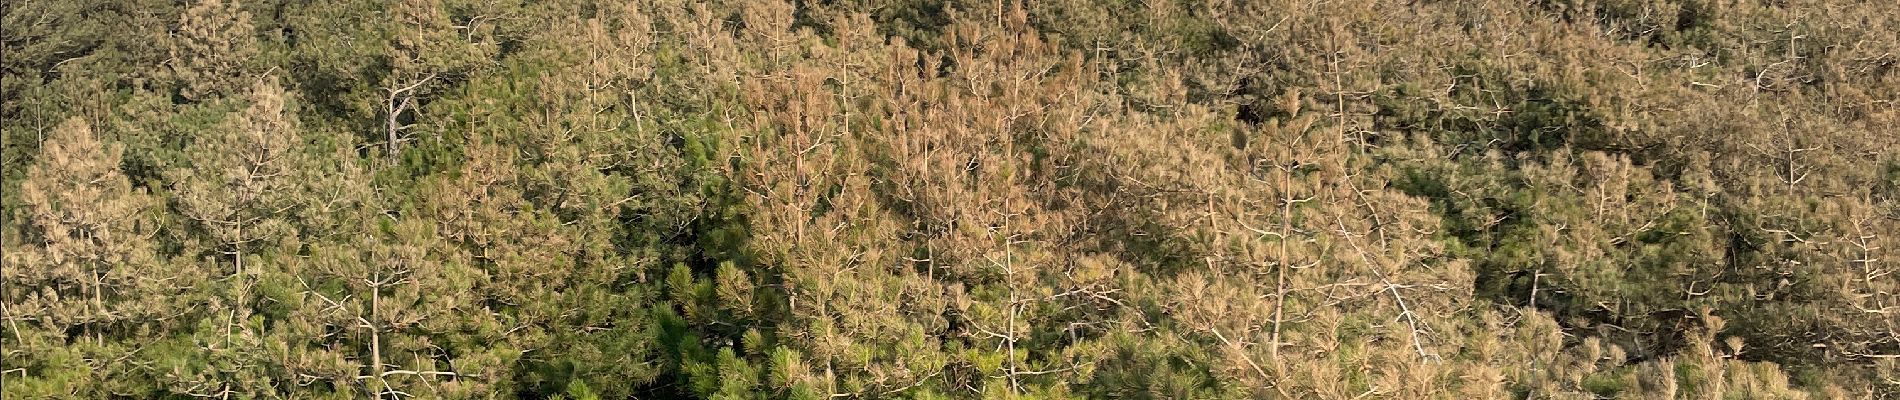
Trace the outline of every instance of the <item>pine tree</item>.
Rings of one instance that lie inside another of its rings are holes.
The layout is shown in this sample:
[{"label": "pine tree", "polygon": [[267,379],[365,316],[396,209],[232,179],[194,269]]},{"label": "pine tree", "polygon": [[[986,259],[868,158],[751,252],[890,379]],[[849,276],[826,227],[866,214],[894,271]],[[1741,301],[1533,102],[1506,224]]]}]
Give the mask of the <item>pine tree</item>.
[{"label": "pine tree", "polygon": [[171,57],[169,67],[172,77],[180,87],[180,94],[190,100],[203,101],[240,91],[247,86],[245,81],[254,77],[252,66],[259,53],[255,29],[251,22],[251,15],[235,0],[201,0],[184,11],[178,22],[178,31],[169,38]]},{"label": "pine tree", "polygon": [[[206,318],[200,322],[195,341],[200,358],[183,356],[185,365],[202,365],[206,368],[179,368],[167,375],[183,387],[217,386],[221,396],[230,391],[244,396],[260,396],[279,366],[265,357],[268,342],[278,340],[263,328],[267,317],[256,312],[266,300],[257,286],[276,284],[287,278],[285,264],[300,251],[298,227],[292,223],[300,205],[310,201],[314,194],[303,181],[316,164],[311,162],[292,109],[286,110],[290,95],[270,77],[256,82],[244,98],[250,104],[205,136],[196,138],[184,152],[193,165],[169,172],[173,187],[171,197],[180,213],[200,235],[177,263],[197,263],[189,258],[203,255],[203,263],[221,277],[201,288],[201,293],[212,294]],[[203,389],[186,390],[195,394]]]},{"label": "pine tree", "polygon": [[481,348],[461,349],[456,345],[472,340],[463,333],[476,326],[493,326],[485,312],[472,305],[471,290],[482,277],[481,271],[472,270],[460,250],[443,245],[434,226],[418,220],[393,220],[386,216],[363,215],[362,224],[351,238],[312,244],[309,260],[295,270],[303,289],[291,314],[290,349],[283,355],[302,386],[324,382],[333,392],[381,398],[417,396],[460,397],[490,391],[489,383],[502,378],[499,356]]},{"label": "pine tree", "polygon": [[294,239],[293,227],[284,219],[304,194],[296,183],[298,171],[306,166],[303,139],[294,116],[286,111],[288,93],[271,80],[258,81],[246,98],[251,105],[229,117],[229,122],[212,135],[196,138],[187,152],[194,165],[173,172],[174,192],[181,212],[204,231],[219,259],[229,258],[231,275],[240,277],[246,273],[245,255],[284,246]]},{"label": "pine tree", "polygon": [[102,396],[108,393],[135,393],[151,390],[137,386],[140,381],[130,380],[131,367],[107,361],[136,357],[137,344],[171,334],[180,316],[193,312],[177,294],[199,282],[202,276],[189,265],[170,265],[156,259],[152,215],[157,201],[142,188],[135,188],[118,167],[123,149],[98,137],[89,125],[75,117],[61,124],[46,141],[42,157],[30,167],[21,186],[26,229],[17,247],[7,249],[5,302],[9,347],[28,350],[7,353],[7,369],[22,368],[24,382],[8,381],[8,396]]}]

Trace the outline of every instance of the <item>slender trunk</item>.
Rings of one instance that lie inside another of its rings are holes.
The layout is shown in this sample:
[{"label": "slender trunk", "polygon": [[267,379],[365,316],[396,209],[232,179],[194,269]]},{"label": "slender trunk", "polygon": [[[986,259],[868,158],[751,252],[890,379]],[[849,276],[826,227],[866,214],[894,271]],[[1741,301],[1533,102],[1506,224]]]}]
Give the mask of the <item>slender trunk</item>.
[{"label": "slender trunk", "polygon": [[1281,224],[1280,231],[1283,235],[1280,239],[1275,293],[1276,299],[1269,346],[1270,356],[1274,361],[1276,375],[1284,374],[1284,365],[1279,353],[1284,307],[1286,301],[1287,269],[1290,268],[1288,243],[1291,239],[1290,218],[1290,208],[1293,200],[1291,192],[1291,173],[1284,164],[1281,168],[1282,173],[1281,202]]},{"label": "slender trunk", "polygon": [[[372,372],[377,380],[386,390],[389,386],[384,374],[385,368],[382,358],[380,339],[380,289],[383,283],[382,276],[378,273],[374,284],[371,285],[372,297],[369,326],[371,337]],[[381,398],[381,391],[377,391],[377,398]]]},{"label": "slender trunk", "polygon": [[103,281],[102,272],[96,265],[92,270],[92,279],[93,277],[91,306],[92,312],[88,313],[89,320],[87,326],[87,330],[91,332],[95,342],[103,342],[100,331],[96,328],[99,322],[107,312],[103,302]]},{"label": "slender trunk", "polygon": [[1018,372],[1015,343],[1016,339],[1014,330],[1019,311],[1019,307],[1016,303],[1018,300],[1014,292],[1013,283],[1011,283],[1010,308],[1010,312],[1008,322],[1006,325],[1006,331],[1005,343],[1007,347],[1007,351],[1008,363],[1006,364],[1008,369],[1007,373],[1011,387],[1013,393],[1021,393],[1021,386],[1017,378]]},{"label": "slender trunk", "polygon": [[387,115],[387,127],[386,152],[392,164],[397,157],[397,140],[398,122],[397,115],[400,111],[397,101],[398,95],[393,94],[388,98]]},{"label": "slender trunk", "polygon": [[1532,309],[1536,309],[1536,301],[1539,288],[1540,279],[1542,274],[1540,269],[1533,271],[1533,283],[1528,300],[1528,304]]},{"label": "slender trunk", "polygon": [[638,99],[638,95],[636,90],[630,89],[627,92],[630,102],[630,111],[629,113],[635,121],[636,132],[644,134],[644,125],[640,109],[640,103]]},{"label": "slender trunk", "polygon": [[[93,278],[92,299],[93,306],[96,314],[105,314],[107,312],[103,302],[103,271],[95,267],[92,271]],[[93,316],[97,319],[98,315]]]},{"label": "slender trunk", "polygon": [[244,227],[242,223],[239,223],[236,229],[237,233],[236,237],[239,242],[233,244],[232,242],[235,268],[234,269],[234,275],[238,277],[242,284],[242,276],[244,272],[243,253],[241,246],[244,233]]},{"label": "slender trunk", "polygon": [[5,302],[0,302],[0,315],[3,315],[11,330],[15,339],[15,346],[25,347],[26,345],[16,318],[6,307]]}]

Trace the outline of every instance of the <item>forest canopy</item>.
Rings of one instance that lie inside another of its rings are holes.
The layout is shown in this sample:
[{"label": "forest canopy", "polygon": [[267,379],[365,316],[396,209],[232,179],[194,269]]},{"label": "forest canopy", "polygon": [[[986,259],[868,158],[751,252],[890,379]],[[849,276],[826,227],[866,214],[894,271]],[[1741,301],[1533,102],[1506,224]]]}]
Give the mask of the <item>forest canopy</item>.
[{"label": "forest canopy", "polygon": [[0,395],[8,399],[235,398],[881,399],[886,398],[1715,399],[1900,398],[1900,29],[1900,7],[1887,0],[1260,0],[1256,1],[674,0],[26,0],[0,4],[0,320]]}]

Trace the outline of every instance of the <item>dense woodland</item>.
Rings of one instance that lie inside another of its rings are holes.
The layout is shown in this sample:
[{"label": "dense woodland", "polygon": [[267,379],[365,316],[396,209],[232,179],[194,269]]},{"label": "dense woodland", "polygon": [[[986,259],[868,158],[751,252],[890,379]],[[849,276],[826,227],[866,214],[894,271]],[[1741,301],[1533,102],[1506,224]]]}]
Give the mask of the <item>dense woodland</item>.
[{"label": "dense woodland", "polygon": [[1037,398],[1763,399],[1900,398],[1900,4],[1884,0],[1110,0],[990,1],[23,0],[3,3],[1,246],[0,394],[9,399],[713,398],[722,399]]}]

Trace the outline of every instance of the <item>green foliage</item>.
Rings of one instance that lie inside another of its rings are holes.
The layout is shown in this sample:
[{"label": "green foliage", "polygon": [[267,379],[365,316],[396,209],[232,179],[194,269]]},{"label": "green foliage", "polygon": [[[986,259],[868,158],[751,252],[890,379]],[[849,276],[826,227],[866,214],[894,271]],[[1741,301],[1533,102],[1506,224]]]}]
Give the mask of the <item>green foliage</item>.
[{"label": "green foliage", "polygon": [[0,285],[0,394],[7,398],[1050,398],[1890,398],[1899,393],[1900,315],[1900,139],[1896,139],[1896,15],[1885,3],[1818,0],[1787,2],[1572,0],[1518,2],[1244,1],[493,1],[76,1],[8,2],[0,13]]}]

